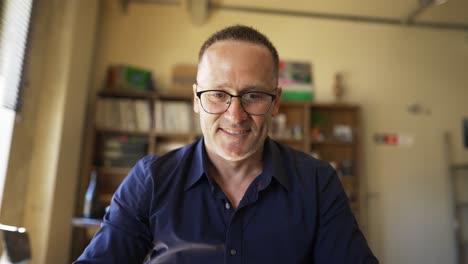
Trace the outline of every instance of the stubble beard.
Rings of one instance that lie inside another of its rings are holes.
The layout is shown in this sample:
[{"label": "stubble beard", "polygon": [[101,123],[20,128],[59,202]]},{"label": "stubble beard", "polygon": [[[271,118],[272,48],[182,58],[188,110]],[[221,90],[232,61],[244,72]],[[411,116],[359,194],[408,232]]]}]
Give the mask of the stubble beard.
[{"label": "stubble beard", "polygon": [[[216,142],[212,142],[215,148],[216,149],[214,149],[217,155],[227,161],[236,162],[248,159],[250,157],[256,153],[261,149],[264,147],[265,140],[268,134],[269,129],[271,121],[269,120],[265,120],[264,126],[265,126],[261,131],[257,131],[262,135],[254,141],[252,146],[246,146],[248,151],[246,153],[239,155],[233,155],[231,154],[223,148],[223,144],[222,143],[218,144]],[[252,130],[250,133],[254,133]],[[221,133],[223,132],[219,132],[217,133]],[[243,144],[247,144],[249,143],[245,143]]]},{"label": "stubble beard", "polygon": [[255,142],[254,141],[254,146],[248,150],[245,154],[241,155],[232,155],[226,152],[223,148],[223,147],[218,144],[215,144],[215,150],[217,155],[228,161],[235,162],[244,160],[252,156],[253,155],[263,147],[264,141],[266,137],[263,137]]}]

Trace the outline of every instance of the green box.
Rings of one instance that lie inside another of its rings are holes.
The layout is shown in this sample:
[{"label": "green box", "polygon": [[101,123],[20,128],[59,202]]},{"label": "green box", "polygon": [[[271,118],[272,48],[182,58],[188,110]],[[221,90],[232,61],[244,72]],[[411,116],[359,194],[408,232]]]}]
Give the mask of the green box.
[{"label": "green box", "polygon": [[313,93],[312,92],[302,91],[293,91],[283,90],[282,94],[281,99],[285,101],[313,101],[314,97]]}]

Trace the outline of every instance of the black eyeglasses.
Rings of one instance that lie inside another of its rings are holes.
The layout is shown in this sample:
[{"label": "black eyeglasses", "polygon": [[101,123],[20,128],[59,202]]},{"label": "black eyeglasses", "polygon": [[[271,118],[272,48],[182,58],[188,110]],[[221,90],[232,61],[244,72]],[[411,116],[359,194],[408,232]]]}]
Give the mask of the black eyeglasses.
[{"label": "black eyeglasses", "polygon": [[212,114],[219,114],[223,113],[228,110],[228,109],[231,104],[233,96],[234,97],[240,98],[242,108],[246,113],[257,116],[266,114],[270,109],[272,104],[276,97],[276,95],[263,92],[247,92],[240,95],[233,95],[227,92],[219,90],[207,90],[203,91],[196,92],[197,97],[200,99],[201,105],[205,112]]}]

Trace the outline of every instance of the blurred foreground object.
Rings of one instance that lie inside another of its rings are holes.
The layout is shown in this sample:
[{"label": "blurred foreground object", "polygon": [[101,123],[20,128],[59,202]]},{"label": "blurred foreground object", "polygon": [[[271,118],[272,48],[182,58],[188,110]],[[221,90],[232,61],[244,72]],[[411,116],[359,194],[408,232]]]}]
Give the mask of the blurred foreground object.
[{"label": "blurred foreground object", "polygon": [[29,237],[27,232],[24,227],[18,227],[0,224],[0,230],[2,231],[3,239],[3,253],[0,259],[0,264],[7,264],[11,263],[18,264],[27,264],[31,257]]}]

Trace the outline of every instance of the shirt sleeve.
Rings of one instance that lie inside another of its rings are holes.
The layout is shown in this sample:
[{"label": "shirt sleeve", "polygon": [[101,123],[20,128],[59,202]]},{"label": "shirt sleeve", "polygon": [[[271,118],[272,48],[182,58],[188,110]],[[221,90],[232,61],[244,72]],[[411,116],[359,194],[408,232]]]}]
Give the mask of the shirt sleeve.
[{"label": "shirt sleeve", "polygon": [[348,199],[338,178],[335,171],[329,164],[318,167],[317,173],[319,196],[318,204],[319,210],[317,237],[315,245],[315,263],[320,264],[330,263],[369,264],[379,263],[371,251],[364,237],[357,224],[349,205]]},{"label": "shirt sleeve", "polygon": [[142,263],[152,247],[152,233],[149,227],[148,215],[154,185],[149,168],[150,158],[144,158],[138,162],[125,179],[115,193],[110,206],[110,210],[105,214],[101,227],[83,253],[74,263]]}]

